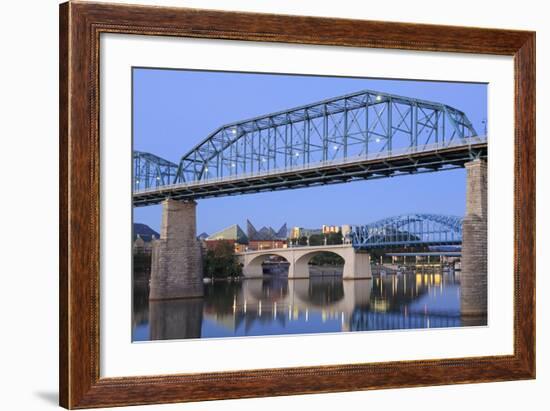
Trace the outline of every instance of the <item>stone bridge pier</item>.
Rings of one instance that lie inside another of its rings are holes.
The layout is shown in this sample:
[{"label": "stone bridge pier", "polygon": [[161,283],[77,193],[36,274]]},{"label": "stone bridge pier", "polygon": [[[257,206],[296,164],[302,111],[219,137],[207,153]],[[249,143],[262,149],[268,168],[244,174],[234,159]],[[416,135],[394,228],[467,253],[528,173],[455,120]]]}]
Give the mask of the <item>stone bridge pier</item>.
[{"label": "stone bridge pier", "polygon": [[487,236],[487,164],[486,160],[477,159],[465,164],[467,174],[466,181],[466,213],[463,223],[463,234],[461,268],[460,280],[461,284],[461,312],[463,316],[482,316],[487,314]]},{"label": "stone bridge pier", "polygon": [[149,296],[150,300],[176,299],[178,298],[199,297],[203,295],[202,258],[200,244],[196,237],[196,203],[192,201],[178,201],[167,198],[162,204],[162,218],[160,238],[153,243],[151,268],[150,292]]}]

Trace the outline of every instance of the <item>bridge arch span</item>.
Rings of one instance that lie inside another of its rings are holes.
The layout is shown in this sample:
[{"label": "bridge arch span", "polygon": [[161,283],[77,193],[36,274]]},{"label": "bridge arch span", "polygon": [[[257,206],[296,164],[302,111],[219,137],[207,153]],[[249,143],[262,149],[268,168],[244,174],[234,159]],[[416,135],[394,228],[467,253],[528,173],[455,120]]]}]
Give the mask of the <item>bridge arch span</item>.
[{"label": "bridge arch span", "polygon": [[344,264],[344,271],[346,267],[346,264],[350,264],[349,259],[349,255],[346,251],[334,250],[316,250],[309,252],[307,252],[299,257],[294,261],[294,277],[309,277],[309,264],[312,259],[317,256],[325,254],[333,254],[339,256],[343,260]]},{"label": "bridge arch span", "polygon": [[271,252],[264,254],[259,254],[253,257],[246,262],[246,270],[248,276],[263,276],[263,269],[262,265],[269,257],[276,256],[282,258],[290,264],[292,262],[288,260],[288,256],[286,256],[282,253]]}]

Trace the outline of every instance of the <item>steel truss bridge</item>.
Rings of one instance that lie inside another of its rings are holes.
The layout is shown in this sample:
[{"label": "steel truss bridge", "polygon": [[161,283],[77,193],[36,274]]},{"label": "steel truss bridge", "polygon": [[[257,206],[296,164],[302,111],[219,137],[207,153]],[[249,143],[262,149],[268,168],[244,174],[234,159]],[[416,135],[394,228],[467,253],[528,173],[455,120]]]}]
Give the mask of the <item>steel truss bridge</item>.
[{"label": "steel truss bridge", "polygon": [[177,164],[148,153],[134,151],[133,202],[136,207],[158,203],[168,197],[184,200],[266,191],[280,190],[365,179],[369,179],[463,167],[465,162],[487,156],[487,141],[485,136],[478,136],[468,117],[461,111],[448,105],[380,92],[366,90],[254,118],[221,126],[185,154]]},{"label": "steel truss bridge", "polygon": [[462,217],[431,214],[407,214],[383,219],[363,226],[354,226],[351,235],[351,242],[356,249],[364,249],[411,246],[448,245],[460,245],[462,241]]}]

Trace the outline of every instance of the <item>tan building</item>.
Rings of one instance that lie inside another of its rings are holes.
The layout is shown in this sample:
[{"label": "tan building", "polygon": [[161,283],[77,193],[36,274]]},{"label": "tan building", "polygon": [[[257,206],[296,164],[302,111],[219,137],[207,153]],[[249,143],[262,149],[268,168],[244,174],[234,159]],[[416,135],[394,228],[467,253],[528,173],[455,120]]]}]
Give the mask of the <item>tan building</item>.
[{"label": "tan building", "polygon": [[249,240],[248,246],[246,248],[247,251],[254,251],[268,249],[287,248],[287,242],[284,240]]},{"label": "tan building", "polygon": [[290,231],[290,236],[288,236],[292,239],[296,239],[301,237],[301,227],[292,227]]},{"label": "tan building", "polygon": [[322,234],[322,230],[320,229],[315,229],[305,228],[296,226],[291,228],[290,233],[290,237],[288,238],[294,239],[298,239],[303,237],[307,237],[318,234]]},{"label": "tan building", "polygon": [[324,234],[335,233],[339,233],[341,230],[342,229],[338,226],[334,226],[324,225],[322,227],[322,233]]}]

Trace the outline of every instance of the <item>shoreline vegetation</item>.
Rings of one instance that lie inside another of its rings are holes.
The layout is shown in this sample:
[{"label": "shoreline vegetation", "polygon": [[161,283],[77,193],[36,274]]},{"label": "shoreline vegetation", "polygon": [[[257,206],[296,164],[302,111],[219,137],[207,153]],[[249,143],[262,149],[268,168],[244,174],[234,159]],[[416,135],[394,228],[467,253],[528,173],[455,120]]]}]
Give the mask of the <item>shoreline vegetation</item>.
[{"label": "shoreline vegetation", "polygon": [[206,250],[203,259],[203,270],[204,278],[208,278],[215,279],[233,277],[243,277],[242,266],[238,261],[237,257],[234,252],[234,246],[229,243],[221,241],[216,243],[210,248]]}]

